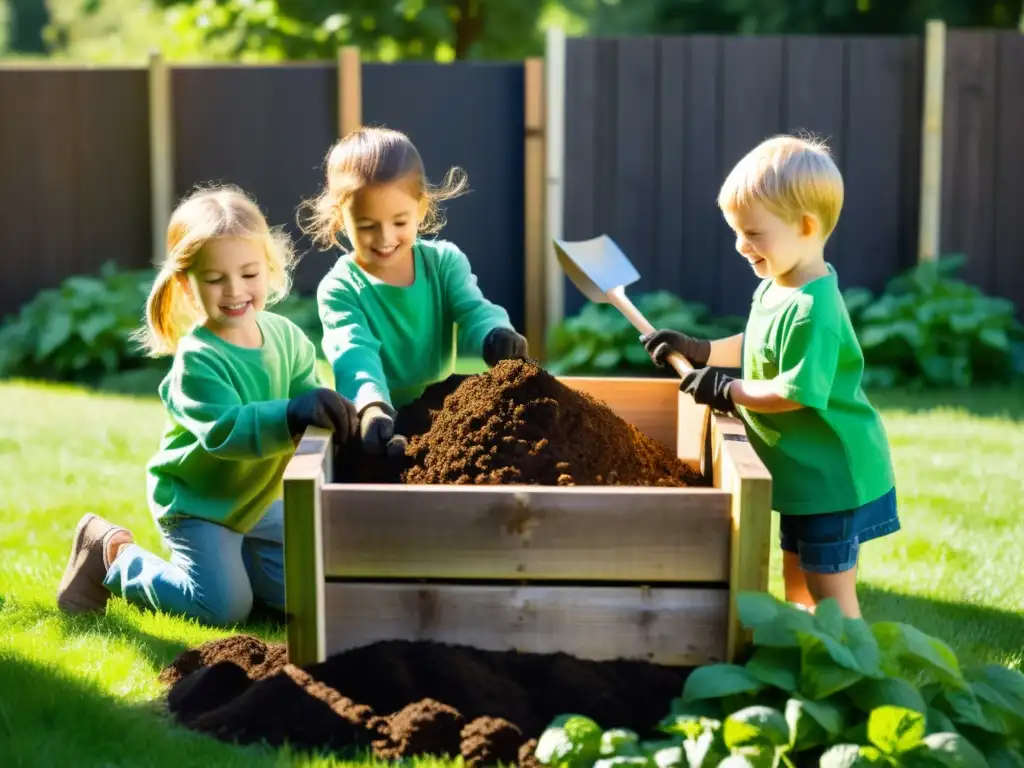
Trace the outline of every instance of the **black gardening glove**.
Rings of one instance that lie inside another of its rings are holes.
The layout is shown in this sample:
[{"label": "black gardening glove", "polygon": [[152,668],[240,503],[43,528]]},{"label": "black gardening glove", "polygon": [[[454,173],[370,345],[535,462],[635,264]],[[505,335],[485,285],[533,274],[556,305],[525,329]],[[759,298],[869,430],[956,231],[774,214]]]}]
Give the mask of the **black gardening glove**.
[{"label": "black gardening glove", "polygon": [[287,421],[290,434],[294,437],[298,437],[310,426],[333,430],[338,441],[342,442],[355,435],[358,427],[358,417],[353,403],[330,388],[319,388],[304,393],[291,399],[287,407]]},{"label": "black gardening glove", "polygon": [[527,357],[528,352],[527,339],[513,330],[501,327],[495,327],[488,333],[483,342],[482,349],[482,356],[488,367],[492,367],[502,360]]},{"label": "black gardening glove", "polygon": [[364,451],[372,455],[386,455],[390,457],[403,455],[408,442],[406,436],[394,434],[396,413],[390,406],[375,403],[368,406],[363,410],[359,423],[359,427]]},{"label": "black gardening glove", "polygon": [[658,329],[652,333],[641,337],[640,339],[653,362],[660,367],[665,367],[667,357],[672,351],[676,351],[689,361],[696,370],[706,367],[711,351],[711,341],[704,339],[694,338],[683,333],[666,329]]},{"label": "black gardening glove", "polygon": [[704,367],[688,373],[682,380],[680,390],[692,396],[696,403],[709,406],[714,410],[725,413],[735,413],[735,407],[728,387],[736,378],[724,373],[721,369]]}]

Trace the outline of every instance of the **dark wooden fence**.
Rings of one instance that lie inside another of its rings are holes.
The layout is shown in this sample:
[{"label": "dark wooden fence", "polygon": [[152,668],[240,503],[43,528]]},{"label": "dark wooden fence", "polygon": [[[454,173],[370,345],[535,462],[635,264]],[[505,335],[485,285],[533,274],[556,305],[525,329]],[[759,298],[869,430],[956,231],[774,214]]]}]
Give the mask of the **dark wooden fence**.
[{"label": "dark wooden fence", "polygon": [[[809,131],[828,140],[846,180],[846,201],[840,222],[826,249],[844,284],[881,289],[889,278],[916,262],[921,148],[922,40],[917,37],[694,37],[572,39],[567,42],[565,189],[564,237],[582,240],[606,232],[620,244],[642,273],[636,291],[664,288],[708,305],[716,312],[745,314],[756,279],[734,253],[732,235],[714,202],[719,188],[732,165],[760,140],[780,132]],[[1024,308],[1024,274],[1014,263],[1024,251],[1024,206],[1014,188],[1024,171],[1024,36],[1014,33],[952,31],[948,34],[943,159],[943,252],[967,252],[969,259],[964,276],[991,292],[1011,298]],[[565,290],[566,314],[576,311],[584,299],[568,281]]]},{"label": "dark wooden fence", "polygon": [[[845,176],[848,199],[828,252],[845,284],[876,288],[917,259],[923,47],[920,37],[690,37],[569,40],[567,49],[564,236],[573,240],[608,232],[627,250],[644,276],[634,291],[664,288],[709,305],[715,312],[744,313],[755,281],[733,251],[732,236],[714,204],[719,185],[732,164],[758,141],[777,132],[806,130],[828,138]],[[152,253],[147,72],[142,68],[0,68],[0,316],[15,311],[34,294],[72,274],[93,272],[107,259],[129,268],[148,265]],[[430,178],[438,181],[452,164],[467,169],[473,192],[447,205],[449,224],[443,233],[467,251],[485,292],[508,308],[517,326],[524,327],[524,76],[522,63],[363,64],[362,120],[406,130],[421,149]],[[284,224],[296,236],[295,207],[319,188],[325,152],[338,134],[338,66],[329,62],[280,66],[174,66],[172,73],[174,193],[180,196],[196,183],[233,182],[254,193],[274,224]],[[967,278],[1024,306],[1024,274],[1015,263],[1024,249],[1024,209],[1014,187],[1024,175],[1024,35],[950,30],[947,43],[943,160],[942,251],[968,253]],[[309,292],[338,254],[317,252],[302,238],[298,290]],[[578,310],[583,297],[566,283],[566,312]]]}]

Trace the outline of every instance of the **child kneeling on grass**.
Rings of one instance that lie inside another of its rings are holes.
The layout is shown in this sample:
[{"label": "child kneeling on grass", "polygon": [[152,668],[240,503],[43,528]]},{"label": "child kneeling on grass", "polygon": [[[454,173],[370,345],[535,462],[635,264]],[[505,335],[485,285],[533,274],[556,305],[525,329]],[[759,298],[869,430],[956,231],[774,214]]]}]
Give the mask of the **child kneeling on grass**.
[{"label": "child kneeling on grass", "polygon": [[490,367],[504,359],[527,356],[527,340],[513,329],[506,311],[483,296],[466,256],[453,242],[423,239],[420,235],[438,232],[443,224],[436,205],[463,192],[466,179],[451,171],[440,189],[428,185],[419,153],[407,136],[391,129],[364,127],[349,134],[332,148],[326,159],[326,183],[320,195],[303,205],[311,213],[301,225],[323,249],[340,246],[343,234],[353,250],[343,254],[319,285],[317,296],[323,329],[323,349],[335,372],[335,389],[354,402],[360,417],[360,430],[364,450],[371,454],[401,455],[407,438],[394,434],[396,409],[420,396],[427,387],[453,374],[456,353],[481,356]]},{"label": "child kneeling on grass", "polygon": [[146,467],[149,505],[171,554],[169,562],[133,543],[132,533],[91,513],[82,517],[75,532],[69,562],[56,596],[59,607],[70,614],[103,610],[111,593],[150,609],[189,616],[212,625],[230,625],[247,619],[255,597],[276,609],[284,608],[282,476],[300,436],[309,425],[333,430],[339,441],[354,438],[358,424],[352,403],[319,384],[315,370],[315,346],[289,319],[264,310],[266,305],[287,295],[293,253],[287,239],[272,232],[256,205],[242,191],[229,187],[197,192],[180,204],[169,222],[166,259],[152,287],[146,310],[147,325],[137,335],[153,356],[174,355],[171,369],[158,390],[169,415],[159,450]]},{"label": "child kneeling on grass", "polygon": [[[714,410],[736,413],[743,420],[750,443],[773,476],[773,508],[780,513],[786,599],[813,610],[819,600],[835,598],[846,616],[860,617],[855,578],[860,544],[899,531],[894,473],[883,422],[862,391],[863,355],[839,288],[836,271],[824,258],[824,245],[837,223],[844,196],[843,179],[823,143],[782,135],[762,142],[737,164],[723,184],[717,201],[729,225],[736,233],[736,249],[762,281],[755,291],[745,333],[721,340],[698,339],[664,328],[641,339],[653,360],[660,365],[673,349],[691,361],[696,369],[684,378],[680,388]],[[718,368],[741,368],[743,377],[737,380]]]}]

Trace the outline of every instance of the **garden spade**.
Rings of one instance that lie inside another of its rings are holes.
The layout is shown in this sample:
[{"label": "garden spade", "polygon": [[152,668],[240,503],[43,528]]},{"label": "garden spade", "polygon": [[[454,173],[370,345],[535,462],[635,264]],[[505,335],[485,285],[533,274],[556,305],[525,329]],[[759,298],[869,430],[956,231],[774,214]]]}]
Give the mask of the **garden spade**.
[{"label": "garden spade", "polygon": [[[597,303],[612,303],[644,336],[656,330],[625,294],[625,287],[639,279],[639,273],[615,242],[605,234],[589,240],[570,242],[554,239],[554,245],[559,263],[577,288],[591,301]],[[703,471],[705,443],[709,412],[706,406],[699,405],[691,397],[678,401],[677,422],[677,455],[681,461],[699,472]],[[665,358],[682,378],[692,371],[692,365],[678,352],[673,351]]]},{"label": "garden spade", "polygon": [[[652,333],[656,330],[625,294],[625,287],[637,281],[641,275],[614,241],[605,234],[589,240],[571,242],[554,240],[557,257],[562,267],[572,281],[588,300],[597,303],[612,303],[643,336]],[[680,353],[673,351],[666,359],[681,377],[691,372],[692,366]]]}]

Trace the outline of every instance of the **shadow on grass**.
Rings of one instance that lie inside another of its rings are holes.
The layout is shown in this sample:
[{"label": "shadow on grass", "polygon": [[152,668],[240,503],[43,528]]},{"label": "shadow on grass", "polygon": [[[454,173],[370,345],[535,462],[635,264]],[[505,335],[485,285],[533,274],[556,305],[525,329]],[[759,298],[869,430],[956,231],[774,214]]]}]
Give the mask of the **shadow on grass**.
[{"label": "shadow on grass", "polygon": [[1017,613],[975,604],[946,601],[928,597],[902,594],[862,583],[857,586],[864,618],[869,622],[890,621],[906,623],[932,636],[942,640],[955,651],[961,664],[993,662],[1010,666],[1024,666],[1024,613]]},{"label": "shadow on grass", "polygon": [[60,670],[23,657],[0,655],[0,742],[4,743],[4,764],[14,766],[103,765],[146,765],[179,768],[186,766],[251,766],[279,764],[274,754],[259,748],[243,748],[221,743],[171,724],[154,702],[131,704],[112,698],[90,679],[70,676]]},{"label": "shadow on grass", "polygon": [[873,390],[867,393],[873,405],[882,410],[894,410],[916,413],[944,410],[962,411],[978,417],[996,418],[1014,421],[1024,421],[1024,383],[1004,386],[981,386],[967,390],[951,390],[917,391],[901,389],[895,390]]}]

